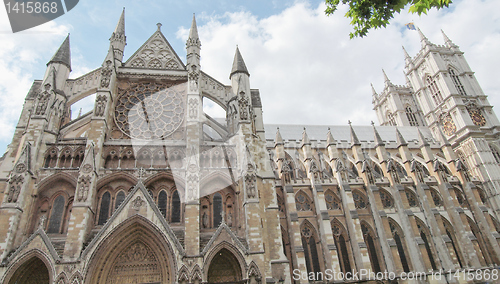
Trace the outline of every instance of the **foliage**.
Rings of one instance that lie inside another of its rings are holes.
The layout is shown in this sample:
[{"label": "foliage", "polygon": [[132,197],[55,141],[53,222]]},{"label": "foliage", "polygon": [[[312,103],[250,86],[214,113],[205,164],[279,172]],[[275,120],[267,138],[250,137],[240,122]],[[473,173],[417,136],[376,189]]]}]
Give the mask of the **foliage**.
[{"label": "foliage", "polygon": [[444,7],[448,7],[452,0],[325,0],[327,7],[325,11],[325,15],[331,15],[336,11],[339,4],[349,4],[349,9],[345,16],[351,19],[351,24],[355,31],[350,33],[350,38],[367,36],[366,35],[370,29],[375,28],[386,27],[394,16],[395,13],[400,13],[408,3],[410,5],[409,12],[421,15],[422,13],[427,14],[427,11],[433,8],[439,9]]}]

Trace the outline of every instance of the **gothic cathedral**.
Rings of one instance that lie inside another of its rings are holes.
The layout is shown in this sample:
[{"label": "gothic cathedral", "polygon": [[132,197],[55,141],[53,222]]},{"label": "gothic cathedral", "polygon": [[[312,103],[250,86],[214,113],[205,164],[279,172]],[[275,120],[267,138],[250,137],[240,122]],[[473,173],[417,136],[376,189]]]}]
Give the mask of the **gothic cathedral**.
[{"label": "gothic cathedral", "polygon": [[[70,40],[68,36],[48,64],[43,80],[35,80],[27,96],[11,143],[0,161],[0,282],[8,284],[166,284],[238,283],[242,284],[343,283],[497,283],[500,256],[500,123],[458,46],[444,34],[445,45],[434,45],[419,30],[422,48],[413,58],[405,52],[407,85],[393,85],[385,75],[385,88],[380,94],[373,90],[373,105],[382,126],[308,126],[264,124],[259,90],[250,87],[250,74],[237,48],[229,75],[231,85],[224,85],[203,71],[200,65],[201,45],[194,16],[186,45],[187,55],[184,63],[161,32],[160,24],[148,40],[127,60],[122,60],[126,43],[124,12],[110,38],[109,50],[100,67],[76,79],[68,79],[71,69]],[[93,111],[71,119],[71,105],[91,95],[95,96]],[[225,109],[226,118],[213,118],[203,112],[205,98]],[[420,278],[403,278],[411,272],[420,273]],[[483,277],[469,277],[468,270]]]}]

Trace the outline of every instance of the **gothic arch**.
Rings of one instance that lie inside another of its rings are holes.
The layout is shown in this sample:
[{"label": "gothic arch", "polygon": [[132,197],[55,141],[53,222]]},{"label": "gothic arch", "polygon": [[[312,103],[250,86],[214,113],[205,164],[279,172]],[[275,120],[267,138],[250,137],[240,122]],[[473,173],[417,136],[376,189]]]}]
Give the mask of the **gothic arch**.
[{"label": "gothic arch", "polygon": [[178,282],[179,283],[188,283],[189,281],[189,272],[186,266],[184,265],[183,264],[179,272],[178,273],[178,278],[177,276]]},{"label": "gothic arch", "polygon": [[247,275],[247,267],[244,258],[243,254],[233,245],[226,241],[223,241],[214,247],[211,251],[206,257],[203,265],[204,269],[204,273],[206,281],[208,282],[210,281],[209,276],[210,268],[213,262],[219,254],[219,253],[224,252],[226,257],[227,256],[231,255],[236,265],[235,267],[239,268],[239,272],[237,272],[237,281],[243,280],[243,275]]},{"label": "gothic arch", "polygon": [[79,284],[83,283],[83,278],[80,273],[79,271],[76,271],[71,278],[70,282],[68,283],[71,284]]},{"label": "gothic arch", "polygon": [[400,259],[403,270],[403,271],[408,272],[411,270],[410,254],[409,254],[405,241],[405,236],[403,231],[400,226],[394,219],[390,218],[388,218],[390,230],[392,232],[390,232],[396,244],[396,246]]},{"label": "gothic arch", "polygon": [[307,271],[308,273],[312,272],[316,273],[322,271],[323,259],[322,249],[318,233],[316,228],[309,220],[305,219],[300,226],[300,230],[302,245],[303,250],[304,248],[304,255],[306,262]]},{"label": "gothic arch", "polygon": [[452,224],[443,216],[441,216],[441,217],[445,231],[446,234],[450,240],[451,246],[452,247],[448,246],[448,250],[450,251],[450,256],[452,250],[454,254],[460,267],[464,267],[465,264],[463,256],[461,253],[456,236],[456,233],[454,228]]},{"label": "gothic arch", "polygon": [[337,253],[341,267],[342,273],[352,272],[352,268],[350,256],[352,256],[352,254],[349,236],[345,227],[339,220],[335,218],[335,219],[331,221],[331,227],[334,239],[335,244],[337,249]]},{"label": "gothic arch", "polygon": [[437,270],[438,269],[435,256],[437,255],[435,248],[433,244],[432,237],[431,233],[428,227],[422,220],[415,216],[415,220],[419,231],[419,235],[422,240],[424,243],[425,250],[431,266],[430,268],[433,270]]},{"label": "gothic arch", "polygon": [[67,276],[65,272],[63,272],[65,271],[61,272],[57,278],[56,282],[54,283],[59,284],[64,284],[69,283],[67,279]]},{"label": "gothic arch", "polygon": [[[13,265],[6,271],[2,280],[2,283],[11,284],[15,284],[17,283],[22,284],[25,282],[12,282],[12,280],[24,275],[32,275],[30,274],[26,274],[26,270],[31,272],[37,268],[41,269],[46,268],[46,276],[45,271],[42,272],[45,279],[45,276],[48,282],[38,282],[41,284],[52,283],[55,275],[55,270],[52,264],[51,258],[44,252],[38,249],[32,249],[13,261],[12,260]],[[21,281],[23,280],[21,277]]]},{"label": "gothic arch", "polygon": [[378,237],[370,224],[363,220],[362,219],[361,223],[361,228],[363,235],[363,239],[367,247],[371,265],[374,272],[381,272],[382,270],[380,265],[381,261],[381,253],[379,249],[380,245],[378,243]]},{"label": "gothic arch", "polygon": [[66,172],[60,172],[45,178],[38,184],[38,193],[39,193],[44,189],[53,185],[53,184],[59,180],[63,180],[63,181],[67,182],[76,188],[77,182],[76,178]]},{"label": "gothic arch", "polygon": [[194,268],[192,269],[191,276],[191,283],[201,283],[202,281],[202,271],[198,264],[195,264]]},{"label": "gothic arch", "polygon": [[97,181],[96,188],[100,189],[102,187],[106,185],[115,180],[122,179],[126,180],[127,181],[133,185],[137,184],[138,181],[136,177],[123,171],[122,171],[108,175],[105,176]]},{"label": "gothic arch", "polygon": [[[115,277],[112,273],[114,267],[120,266],[122,262],[137,266],[137,271],[141,271],[145,274],[154,275],[156,281],[163,283],[169,283],[176,280],[175,279],[177,269],[175,259],[175,253],[169,241],[162,231],[153,223],[141,215],[134,215],[123,222],[111,231],[108,235],[104,237],[96,244],[90,246],[82,253],[85,258],[89,252],[86,275],[92,275],[86,279],[86,284],[96,284],[104,282],[110,277]],[[149,263],[158,268],[152,272],[145,268],[144,266]],[[135,276],[129,277],[139,277],[136,272]]]}]

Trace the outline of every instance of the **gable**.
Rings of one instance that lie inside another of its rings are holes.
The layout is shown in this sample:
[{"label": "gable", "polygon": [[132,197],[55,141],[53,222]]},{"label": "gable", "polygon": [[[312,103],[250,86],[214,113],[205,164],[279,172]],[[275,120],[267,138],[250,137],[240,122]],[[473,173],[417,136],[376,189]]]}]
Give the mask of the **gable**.
[{"label": "gable", "polygon": [[159,29],[125,62],[125,67],[148,69],[185,70],[187,69]]}]

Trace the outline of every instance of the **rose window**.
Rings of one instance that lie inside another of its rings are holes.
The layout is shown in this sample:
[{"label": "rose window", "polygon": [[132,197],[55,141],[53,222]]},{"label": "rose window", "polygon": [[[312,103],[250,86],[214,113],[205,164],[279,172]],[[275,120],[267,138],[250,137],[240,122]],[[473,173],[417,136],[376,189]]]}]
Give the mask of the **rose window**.
[{"label": "rose window", "polygon": [[168,88],[164,85],[155,83],[143,83],[131,87],[124,91],[117,101],[115,109],[115,121],[119,129],[129,136],[134,138],[143,139],[156,139],[165,137],[171,134],[182,124],[184,115],[184,105],[182,93],[176,87]]}]

